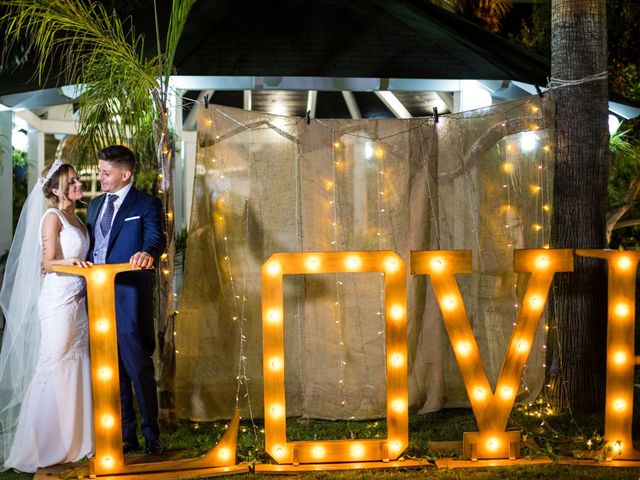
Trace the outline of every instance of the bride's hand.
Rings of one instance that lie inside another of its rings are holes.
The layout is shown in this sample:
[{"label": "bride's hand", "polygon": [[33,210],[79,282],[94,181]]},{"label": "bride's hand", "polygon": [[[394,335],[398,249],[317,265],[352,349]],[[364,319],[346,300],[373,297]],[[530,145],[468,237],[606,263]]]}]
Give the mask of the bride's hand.
[{"label": "bride's hand", "polygon": [[72,265],[80,266],[82,268],[88,268],[94,265],[93,264],[92,262],[86,261],[76,257],[74,257],[70,259]]}]

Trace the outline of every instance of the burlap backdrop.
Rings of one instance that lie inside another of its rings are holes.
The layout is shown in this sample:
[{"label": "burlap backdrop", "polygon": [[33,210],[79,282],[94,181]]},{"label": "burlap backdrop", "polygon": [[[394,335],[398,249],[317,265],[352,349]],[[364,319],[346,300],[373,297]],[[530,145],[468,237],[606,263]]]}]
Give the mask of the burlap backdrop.
[{"label": "burlap backdrop", "polygon": [[[178,408],[180,417],[201,420],[228,418],[237,403],[245,416],[263,417],[262,386],[260,266],[275,252],[369,250],[391,249],[408,262],[411,249],[473,249],[475,274],[457,276],[490,381],[495,385],[527,276],[512,273],[513,249],[543,247],[548,236],[552,173],[552,100],[533,97],[481,110],[432,119],[388,120],[310,120],[282,117],[212,105],[200,110],[195,184],[183,284],[176,330]],[[292,276],[285,279],[286,415],[328,419],[375,418],[385,416],[384,322],[380,273]],[[410,410],[424,412],[468,403],[434,295],[427,277],[407,275]],[[543,321],[517,398],[522,401],[540,390],[544,371]]]}]

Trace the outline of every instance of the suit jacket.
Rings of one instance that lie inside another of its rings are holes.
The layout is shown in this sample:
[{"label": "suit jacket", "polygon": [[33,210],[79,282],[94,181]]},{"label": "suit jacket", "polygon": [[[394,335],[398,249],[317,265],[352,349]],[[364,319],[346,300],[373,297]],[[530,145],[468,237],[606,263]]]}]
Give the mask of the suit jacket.
[{"label": "suit jacket", "polygon": [[[106,263],[126,263],[135,252],[142,251],[154,257],[154,265],[158,264],[159,258],[166,245],[164,230],[164,217],[160,200],[156,197],[131,188],[122,203],[112,223],[106,258]],[[147,351],[153,352],[155,344],[153,320],[153,271],[123,272],[116,277],[115,293],[116,297],[116,319],[119,336],[123,334],[138,336]],[[87,225],[91,241],[88,260],[92,260],[95,237],[94,230],[99,224],[98,216],[106,197],[106,193],[95,198],[88,204]]]}]

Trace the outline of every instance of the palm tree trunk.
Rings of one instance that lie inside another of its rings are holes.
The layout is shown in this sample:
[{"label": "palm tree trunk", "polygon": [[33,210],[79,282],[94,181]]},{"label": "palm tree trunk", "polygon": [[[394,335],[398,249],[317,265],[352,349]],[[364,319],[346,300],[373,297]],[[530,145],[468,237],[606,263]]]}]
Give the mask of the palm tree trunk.
[{"label": "palm tree trunk", "polygon": [[[607,182],[610,164],[608,146],[607,105],[608,95],[606,78],[557,89],[556,109],[556,170],[554,182],[554,209],[552,222],[551,243],[554,248],[590,248],[599,249],[605,247]],[[557,274],[554,287],[548,344],[549,401],[556,407],[569,407],[575,412],[588,412],[603,409],[605,394],[606,303],[606,273],[603,262],[576,256],[574,274]],[[607,46],[605,0],[552,0],[552,78],[566,80],[578,80],[607,70]]]},{"label": "palm tree trunk", "polygon": [[175,317],[173,291],[173,284],[175,261],[175,235],[173,211],[174,200],[173,187],[173,163],[175,155],[175,146],[169,131],[168,114],[166,104],[159,90],[153,92],[156,110],[154,124],[154,142],[156,146],[158,169],[158,194],[162,202],[165,215],[165,229],[167,241],[167,248],[161,257],[157,272],[157,299],[158,323],[157,328],[159,352],[159,379],[158,383],[159,397],[159,420],[165,430],[173,431],[177,426],[177,419],[175,401],[175,360],[174,323]]}]

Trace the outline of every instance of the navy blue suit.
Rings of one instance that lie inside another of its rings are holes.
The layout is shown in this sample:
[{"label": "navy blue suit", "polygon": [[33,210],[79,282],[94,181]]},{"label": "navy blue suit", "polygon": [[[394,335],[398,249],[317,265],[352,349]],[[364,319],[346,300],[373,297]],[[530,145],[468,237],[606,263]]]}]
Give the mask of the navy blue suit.
[{"label": "navy blue suit", "polygon": [[[123,437],[124,441],[136,444],[136,417],[133,405],[133,385],[143,419],[142,432],[148,444],[159,439],[157,394],[152,357],[155,346],[155,338],[153,314],[153,270],[120,273],[116,278],[115,289],[116,313]],[[106,253],[106,263],[127,263],[135,252],[145,252],[153,256],[155,266],[165,247],[164,218],[161,203],[158,198],[132,188],[124,199],[113,220]],[[87,227],[91,237],[91,246],[88,259],[92,261],[96,234],[95,229],[100,227],[98,217],[107,195],[102,194],[89,203],[87,217]]]}]

